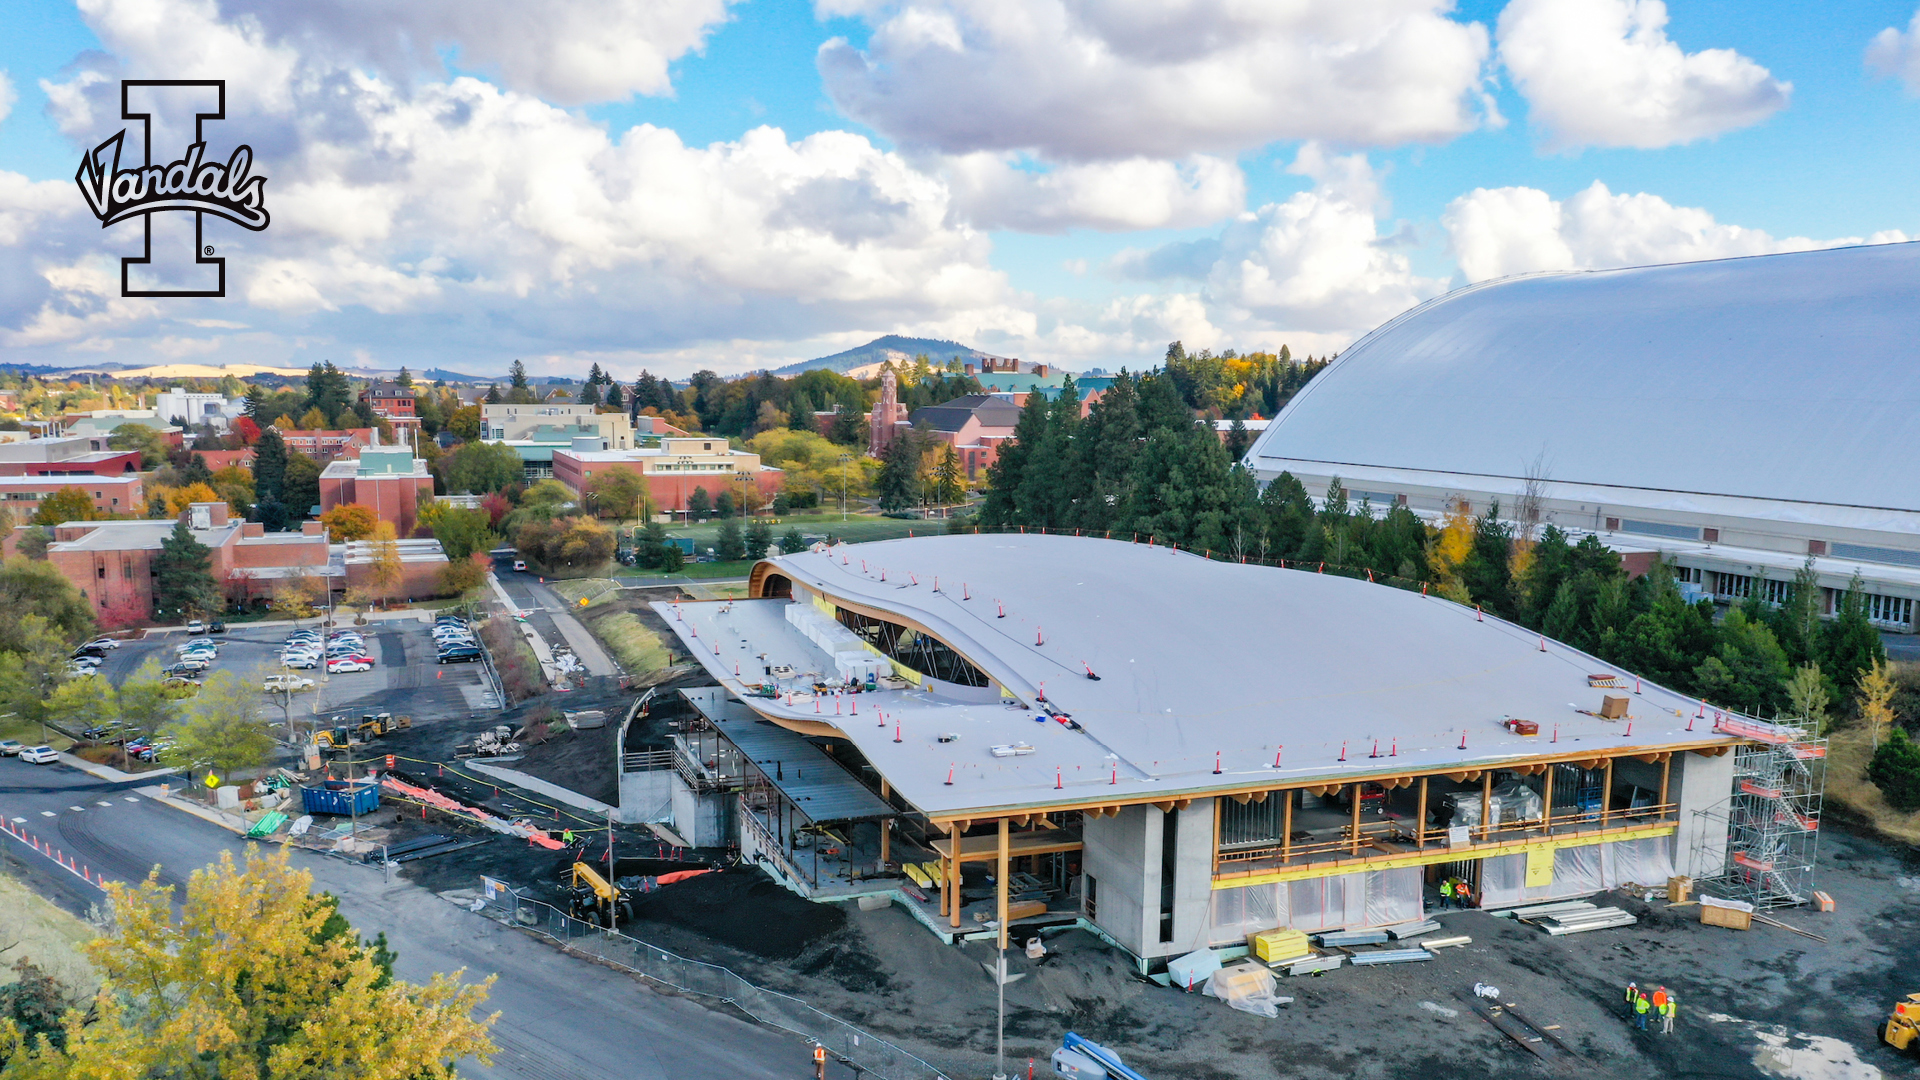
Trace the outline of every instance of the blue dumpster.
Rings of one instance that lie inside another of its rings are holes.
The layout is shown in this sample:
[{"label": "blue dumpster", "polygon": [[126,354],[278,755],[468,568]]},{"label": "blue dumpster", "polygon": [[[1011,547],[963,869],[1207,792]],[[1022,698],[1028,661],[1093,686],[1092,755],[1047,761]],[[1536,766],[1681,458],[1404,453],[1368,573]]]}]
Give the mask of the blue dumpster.
[{"label": "blue dumpster", "polygon": [[309,814],[365,815],[380,807],[379,786],[371,782],[355,782],[351,785],[344,781],[329,781],[320,786],[302,787],[302,808]]}]

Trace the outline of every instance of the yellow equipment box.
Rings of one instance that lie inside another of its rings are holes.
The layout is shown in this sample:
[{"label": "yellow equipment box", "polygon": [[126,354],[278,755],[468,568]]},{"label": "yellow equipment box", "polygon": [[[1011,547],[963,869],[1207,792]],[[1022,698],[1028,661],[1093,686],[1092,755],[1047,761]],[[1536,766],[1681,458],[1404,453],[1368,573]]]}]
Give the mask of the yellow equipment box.
[{"label": "yellow equipment box", "polygon": [[1251,935],[1251,945],[1255,956],[1261,961],[1270,962],[1289,960],[1307,956],[1311,952],[1306,935],[1303,931],[1287,929],[1275,929]]}]

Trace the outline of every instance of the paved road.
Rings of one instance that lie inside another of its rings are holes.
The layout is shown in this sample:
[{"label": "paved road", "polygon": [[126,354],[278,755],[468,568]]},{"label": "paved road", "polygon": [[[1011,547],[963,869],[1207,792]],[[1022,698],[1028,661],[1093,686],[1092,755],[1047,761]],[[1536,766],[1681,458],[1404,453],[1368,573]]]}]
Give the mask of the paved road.
[{"label": "paved road", "polygon": [[[397,974],[421,982],[433,972],[465,968],[470,979],[499,973],[487,1007],[502,1012],[493,1034],[500,1050],[491,1065],[463,1062],[462,1075],[479,1078],[537,1078],[545,1080],[751,1080],[800,1077],[810,1071],[809,1050],[799,1039],[735,1019],[690,1001],[656,993],[623,974],[572,957],[403,882],[386,885],[380,870],[296,850],[294,863],[314,873],[317,887],[341,897],[341,910],[364,936],[384,931],[399,955]],[[132,785],[106,782],[61,765],[37,766],[0,758],[0,814],[86,865],[88,872],[123,881],[138,880],[159,865],[162,882],[182,888],[192,871],[250,843],[209,822],[140,795]],[[9,866],[61,905],[82,914],[102,897],[98,889],[59,869],[11,837],[0,836]]]},{"label": "paved road", "polygon": [[589,675],[610,676],[620,673],[615,663],[586,628],[571,612],[571,604],[543,583],[533,573],[512,570],[510,560],[497,560],[494,570],[496,579],[515,607],[528,613],[527,620],[542,636],[550,647],[562,644],[569,646],[584,665]]}]

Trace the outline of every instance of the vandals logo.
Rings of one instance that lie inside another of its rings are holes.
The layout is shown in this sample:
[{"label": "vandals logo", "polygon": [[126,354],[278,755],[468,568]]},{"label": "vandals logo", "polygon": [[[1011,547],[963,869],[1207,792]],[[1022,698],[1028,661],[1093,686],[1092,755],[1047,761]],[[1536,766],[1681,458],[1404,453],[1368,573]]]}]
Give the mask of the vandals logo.
[{"label": "vandals logo", "polygon": [[[122,167],[126,129],[114,134],[85,155],[74,178],[103,229],[132,218],[142,218],[146,238],[141,257],[122,257],[122,297],[225,297],[225,258],[215,256],[215,248],[204,242],[205,215],[212,214],[256,232],[266,229],[270,219],[264,204],[265,176],[254,176],[251,146],[241,144],[222,162],[208,154],[202,126],[206,120],[225,119],[225,80],[124,80],[121,85],[121,118],[145,122],[142,163]],[[135,288],[129,274],[134,267],[154,264],[154,216],[178,212],[193,214],[193,263],[216,268],[217,284],[195,288],[186,282]],[[182,122],[187,108],[193,109],[193,139],[180,156],[164,164],[155,162],[153,143],[157,124],[169,119],[154,111],[134,111],[130,92],[176,109]],[[194,97],[211,97],[216,104],[210,113],[190,103]]]}]

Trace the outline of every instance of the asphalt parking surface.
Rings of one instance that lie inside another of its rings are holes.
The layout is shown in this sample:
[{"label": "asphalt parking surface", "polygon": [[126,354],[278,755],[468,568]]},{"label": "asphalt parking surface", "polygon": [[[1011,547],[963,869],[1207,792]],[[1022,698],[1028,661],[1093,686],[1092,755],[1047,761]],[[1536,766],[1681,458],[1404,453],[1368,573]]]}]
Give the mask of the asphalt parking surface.
[{"label": "asphalt parking surface", "polygon": [[[293,696],[295,715],[388,711],[421,719],[474,715],[498,710],[481,664],[438,665],[429,622],[409,619],[382,621],[352,628],[365,637],[367,653],[376,665],[366,672],[328,674],[320,667],[291,673],[315,681],[316,688]],[[252,627],[243,625],[211,638],[223,644],[216,662],[201,677],[222,670],[233,671],[257,687],[269,675],[282,673],[278,651],[295,628],[287,625]],[[177,647],[192,639],[181,631],[155,632],[110,651],[99,672],[118,686],[150,658],[164,667],[174,661]]]}]

